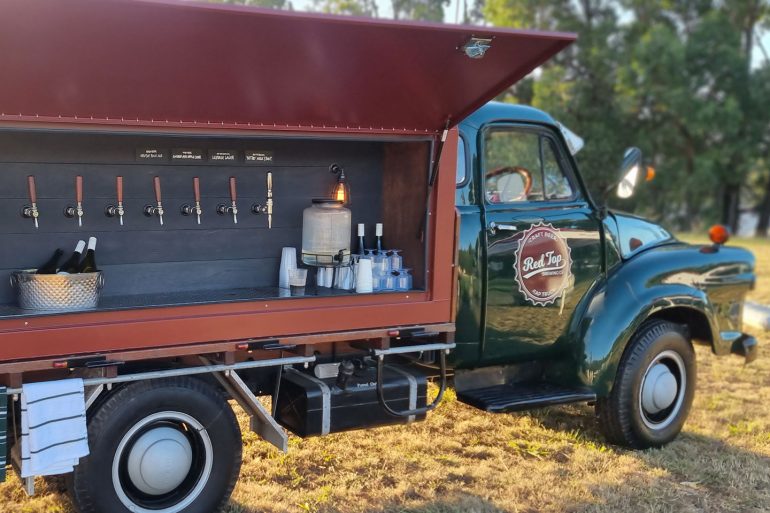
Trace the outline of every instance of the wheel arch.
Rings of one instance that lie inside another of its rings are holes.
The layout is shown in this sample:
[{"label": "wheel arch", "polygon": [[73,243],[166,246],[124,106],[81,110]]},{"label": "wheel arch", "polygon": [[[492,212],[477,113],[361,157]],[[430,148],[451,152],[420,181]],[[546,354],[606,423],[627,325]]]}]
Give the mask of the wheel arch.
[{"label": "wheel arch", "polygon": [[705,293],[695,288],[679,285],[660,285],[646,290],[643,296],[611,294],[617,300],[610,302],[601,299],[602,307],[595,307],[596,313],[590,317],[591,306],[588,307],[589,317],[583,326],[580,346],[578,379],[582,385],[590,387],[600,397],[607,397],[612,390],[621,359],[634,335],[646,321],[653,319],[665,320],[685,327],[690,338],[710,344],[717,351],[715,341],[719,334],[713,307]]}]

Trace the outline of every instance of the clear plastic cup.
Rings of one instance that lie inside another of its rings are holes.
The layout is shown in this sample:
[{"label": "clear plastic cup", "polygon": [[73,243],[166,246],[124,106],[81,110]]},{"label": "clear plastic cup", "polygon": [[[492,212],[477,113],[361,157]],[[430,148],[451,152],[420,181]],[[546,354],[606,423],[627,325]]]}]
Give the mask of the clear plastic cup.
[{"label": "clear plastic cup", "polygon": [[304,295],[305,291],[305,287],[307,278],[307,269],[289,269],[289,283],[291,295],[295,296]]}]

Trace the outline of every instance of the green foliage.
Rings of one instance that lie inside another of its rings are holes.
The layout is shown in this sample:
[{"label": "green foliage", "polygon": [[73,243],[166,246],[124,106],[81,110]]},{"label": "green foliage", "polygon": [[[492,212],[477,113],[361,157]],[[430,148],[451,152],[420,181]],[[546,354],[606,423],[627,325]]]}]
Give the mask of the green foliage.
[{"label": "green foliage", "polygon": [[770,145],[770,62],[756,68],[750,67],[759,25],[768,21],[768,0],[731,0],[723,2],[708,0],[582,0],[578,2],[563,0],[479,0],[476,6],[493,25],[578,32],[578,42],[542,68],[534,81],[517,86],[502,99],[530,103],[547,111],[586,139],[586,148],[577,156],[582,173],[593,192],[597,195],[616,179],[616,172],[624,147],[638,145],[658,171],[659,180],[640,190],[637,197],[616,206],[666,220],[678,228],[692,228],[694,222],[727,221],[735,227],[741,200],[759,204],[764,186],[770,196],[770,176],[768,152]]},{"label": "green foliage", "polygon": [[439,22],[443,21],[444,15],[444,8],[449,5],[450,0],[392,0],[393,13],[395,19],[407,19],[412,20],[435,21]]},{"label": "green foliage", "polygon": [[293,4],[288,0],[206,0],[212,3],[232,4],[262,7],[281,9],[291,9]]},{"label": "green foliage", "polygon": [[313,0],[314,9],[318,11],[330,14],[353,15],[357,16],[376,17],[378,14],[377,4],[375,0]]}]

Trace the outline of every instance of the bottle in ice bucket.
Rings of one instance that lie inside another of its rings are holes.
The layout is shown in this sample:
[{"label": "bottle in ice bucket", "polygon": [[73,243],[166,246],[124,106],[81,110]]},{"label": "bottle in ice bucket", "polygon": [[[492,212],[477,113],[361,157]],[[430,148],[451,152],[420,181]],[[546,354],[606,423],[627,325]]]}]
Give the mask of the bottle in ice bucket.
[{"label": "bottle in ice bucket", "polygon": [[73,253],[64,263],[58,270],[58,274],[74,274],[78,272],[80,264],[80,259],[83,252],[86,246],[86,241],[80,240],[77,244],[75,249]]},{"label": "bottle in ice bucket", "polygon": [[97,268],[95,258],[95,250],[97,239],[94,237],[90,237],[88,243],[86,254],[82,261],[80,263],[78,270],[79,273],[90,273],[97,272]]}]

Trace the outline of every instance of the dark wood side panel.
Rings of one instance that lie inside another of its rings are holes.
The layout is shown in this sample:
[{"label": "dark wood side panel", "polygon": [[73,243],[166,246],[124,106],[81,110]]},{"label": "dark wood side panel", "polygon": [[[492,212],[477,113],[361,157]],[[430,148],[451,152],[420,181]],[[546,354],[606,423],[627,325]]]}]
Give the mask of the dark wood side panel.
[{"label": "dark wood side panel", "polygon": [[426,269],[424,263],[425,245],[421,235],[426,216],[427,198],[428,167],[430,159],[430,144],[417,142],[415,143],[386,143],[384,149],[382,184],[382,217],[384,225],[383,239],[386,246],[403,250],[405,257],[405,265],[413,269],[413,278],[416,288],[424,287]]}]

